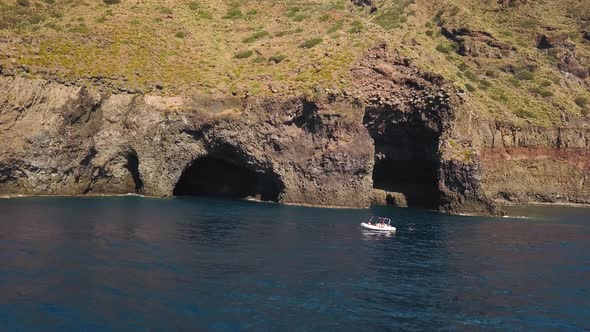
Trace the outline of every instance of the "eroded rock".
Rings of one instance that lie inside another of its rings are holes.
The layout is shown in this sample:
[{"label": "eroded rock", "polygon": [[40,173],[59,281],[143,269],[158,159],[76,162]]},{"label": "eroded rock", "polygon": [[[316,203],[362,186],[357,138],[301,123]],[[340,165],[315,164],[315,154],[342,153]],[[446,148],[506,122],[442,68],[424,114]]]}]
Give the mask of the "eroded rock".
[{"label": "eroded rock", "polygon": [[[278,192],[267,199],[293,204],[365,207],[370,204],[370,170],[372,163],[372,146],[370,137],[362,125],[362,110],[349,100],[335,98],[310,102],[303,99],[250,99],[239,104],[232,102],[204,102],[173,97],[167,98],[127,94],[101,95],[89,90],[38,80],[1,77],[0,85],[0,139],[5,143],[0,146],[0,191],[4,194],[58,194],[63,195],[140,193],[152,196],[171,196],[182,174],[194,163],[204,158],[216,158],[254,174],[269,175],[278,185]],[[213,111],[196,111],[195,106],[211,105]]]},{"label": "eroded rock", "polygon": [[536,47],[540,49],[548,49],[562,47],[560,48],[565,48],[573,50],[575,48],[575,44],[570,41],[568,35],[563,35],[551,36],[544,34],[539,34],[536,38]]},{"label": "eroded rock", "polygon": [[[455,213],[496,213],[490,198],[507,197],[514,200],[549,199],[560,201],[590,202],[588,190],[588,134],[580,130],[563,128],[556,132],[533,127],[483,126],[484,121],[474,120],[455,89],[440,76],[418,70],[411,63],[383,45],[370,51],[352,70],[353,87],[345,92],[320,89],[316,98],[239,98],[230,96],[164,97],[125,93],[106,95],[94,90],[53,82],[12,77],[0,77],[0,162],[0,194],[84,195],[137,193],[161,197],[176,194],[226,195],[276,201],[280,203],[325,206],[368,207],[371,203],[424,207]],[[524,177],[531,166],[541,170]],[[548,180],[548,174],[560,174],[556,180]],[[518,173],[518,181],[510,181],[514,171]]]},{"label": "eroded rock", "polygon": [[351,0],[354,5],[359,6],[365,6],[370,8],[371,12],[372,13],[376,11],[377,11],[377,7],[375,5],[373,0]]},{"label": "eroded rock", "polygon": [[490,32],[474,30],[464,27],[459,27],[442,24],[441,27],[441,33],[448,39],[458,44],[457,53],[464,56],[470,56],[479,57],[477,56],[502,58],[508,56],[512,52],[517,51],[513,46],[498,41]]}]

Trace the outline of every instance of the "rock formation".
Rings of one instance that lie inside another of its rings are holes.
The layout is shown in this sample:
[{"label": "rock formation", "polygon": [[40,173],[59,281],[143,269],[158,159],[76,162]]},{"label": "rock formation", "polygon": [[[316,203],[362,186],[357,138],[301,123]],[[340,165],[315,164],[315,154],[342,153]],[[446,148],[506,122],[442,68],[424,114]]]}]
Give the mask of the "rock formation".
[{"label": "rock formation", "polygon": [[[199,110],[203,105],[194,100],[125,94],[102,95],[84,88],[13,77],[1,77],[0,122],[2,144],[0,148],[0,193],[5,194],[60,195],[141,193],[152,196],[171,196],[176,186],[187,186],[178,180],[193,181],[182,174],[201,162],[214,163],[214,170],[230,165],[240,171],[234,182],[252,183],[252,188],[229,188],[228,195],[247,193],[268,200],[286,203],[362,207],[370,204],[370,174],[373,152],[370,137],[363,127],[361,110],[348,100],[333,99],[322,102],[309,102],[302,99],[268,100],[218,100],[208,101],[219,105],[214,113]],[[210,178],[211,174],[196,174],[191,175]]]},{"label": "rock formation", "polygon": [[473,119],[460,94],[440,76],[421,71],[383,45],[372,50],[351,69],[355,87],[349,91],[319,90],[314,98],[274,97],[240,98],[228,96],[166,97],[126,93],[105,94],[89,88],[46,81],[9,76],[0,78],[0,195],[88,195],[136,193],[150,196],[197,195],[248,197],[287,204],[350,207],[366,207],[373,203],[430,208],[453,213],[496,213],[495,203],[560,202],[590,203],[590,142],[590,132],[584,127],[554,129],[513,127],[482,119]]},{"label": "rock formation", "polygon": [[365,6],[370,8],[371,12],[372,13],[376,11],[377,11],[377,7],[375,5],[373,0],[352,0],[352,3],[357,6]]}]

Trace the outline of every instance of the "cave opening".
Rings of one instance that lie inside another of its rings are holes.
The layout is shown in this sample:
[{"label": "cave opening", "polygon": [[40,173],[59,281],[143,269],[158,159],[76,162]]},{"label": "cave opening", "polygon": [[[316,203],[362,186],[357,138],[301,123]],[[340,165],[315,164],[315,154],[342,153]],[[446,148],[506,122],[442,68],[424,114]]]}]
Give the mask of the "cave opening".
[{"label": "cave opening", "polygon": [[373,170],[373,188],[403,194],[409,207],[426,208],[436,208],[440,195],[438,187],[438,178],[439,160],[438,149],[439,135],[433,130],[425,127],[417,122],[412,123],[406,122],[384,121],[372,122],[365,119],[365,123],[375,143],[375,162]]},{"label": "cave opening", "polygon": [[139,169],[139,160],[138,156],[136,152],[132,151],[132,152],[127,153],[126,160],[127,158],[126,168],[130,173],[132,177],[134,184],[135,188],[134,188],[136,193],[140,193],[142,190],[144,185],[141,176]]},{"label": "cave opening", "polygon": [[208,156],[196,160],[188,167],[182,173],[173,191],[173,196],[199,196],[218,197],[241,198],[253,198],[264,201],[272,201],[277,202],[282,189],[282,183],[276,174],[267,172],[257,172],[241,165],[218,158]]}]

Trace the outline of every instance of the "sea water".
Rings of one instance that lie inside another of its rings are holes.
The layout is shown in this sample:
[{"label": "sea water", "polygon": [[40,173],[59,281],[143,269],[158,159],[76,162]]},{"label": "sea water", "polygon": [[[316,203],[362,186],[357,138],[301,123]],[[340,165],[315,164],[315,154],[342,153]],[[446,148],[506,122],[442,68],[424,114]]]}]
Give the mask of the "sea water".
[{"label": "sea water", "polygon": [[[511,210],[516,218],[451,216],[427,211],[381,207],[364,210],[307,208],[219,199],[189,198],[160,200],[131,197],[111,198],[34,198],[0,199],[0,331],[485,331],[588,331],[590,327],[590,209],[575,208],[521,208]],[[398,230],[394,235],[362,232],[358,224],[373,215],[389,216]]]}]

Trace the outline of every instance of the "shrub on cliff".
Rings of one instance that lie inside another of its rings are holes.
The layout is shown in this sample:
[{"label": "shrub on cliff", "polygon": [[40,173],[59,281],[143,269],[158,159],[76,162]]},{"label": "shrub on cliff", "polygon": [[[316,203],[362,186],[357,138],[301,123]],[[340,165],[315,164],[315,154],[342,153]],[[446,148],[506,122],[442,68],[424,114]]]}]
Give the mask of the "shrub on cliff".
[{"label": "shrub on cliff", "polygon": [[535,114],[528,110],[520,109],[514,112],[516,115],[522,118],[535,118],[536,116]]},{"label": "shrub on cliff", "polygon": [[254,52],[251,50],[244,50],[246,51],[241,51],[236,54],[235,57],[235,58],[240,59],[244,59],[248,58],[253,55]]},{"label": "shrub on cliff", "polygon": [[199,12],[197,14],[198,17],[200,18],[209,20],[213,19],[213,14],[211,12],[204,10],[199,10]]},{"label": "shrub on cliff", "polygon": [[244,16],[242,12],[239,8],[235,7],[231,8],[227,11],[225,16],[222,17],[225,19],[239,19],[243,17]]},{"label": "shrub on cliff", "polygon": [[269,35],[270,34],[266,31],[259,31],[246,38],[241,41],[244,43],[252,43],[264,37]]},{"label": "shrub on cliff", "polygon": [[514,76],[518,79],[521,80],[533,80],[535,76],[536,75],[532,72],[527,70],[517,72]]},{"label": "shrub on cliff", "polygon": [[312,38],[305,41],[301,44],[300,43],[300,48],[310,49],[318,45],[323,42],[323,39],[318,37],[314,37],[316,38]]},{"label": "shrub on cliff", "polygon": [[286,56],[281,54],[276,54],[278,55],[274,55],[269,58],[268,61],[269,62],[277,64],[281,62],[285,59],[286,59]]},{"label": "shrub on cliff", "polygon": [[364,27],[361,21],[356,20],[351,23],[351,26],[349,30],[349,33],[360,33],[363,29]]},{"label": "shrub on cliff", "polygon": [[158,9],[161,14],[170,15],[173,13],[172,9],[169,8],[164,6],[160,6]]},{"label": "shrub on cliff", "polygon": [[542,91],[540,95],[545,98],[552,97],[554,95],[553,92],[545,90],[543,91]]},{"label": "shrub on cliff", "polygon": [[588,103],[588,99],[584,97],[579,97],[575,99],[576,106],[577,105],[582,108],[586,108],[586,107]]},{"label": "shrub on cliff", "polygon": [[335,32],[341,29],[344,25],[344,20],[337,20],[329,29],[328,27],[327,33],[330,34]]},{"label": "shrub on cliff", "polygon": [[436,50],[442,53],[447,54],[457,50],[458,49],[458,45],[455,43],[450,44],[442,43],[438,45],[437,44]]},{"label": "shrub on cliff", "polygon": [[198,10],[200,7],[199,3],[195,1],[193,1],[189,3],[189,9],[194,10]]}]

